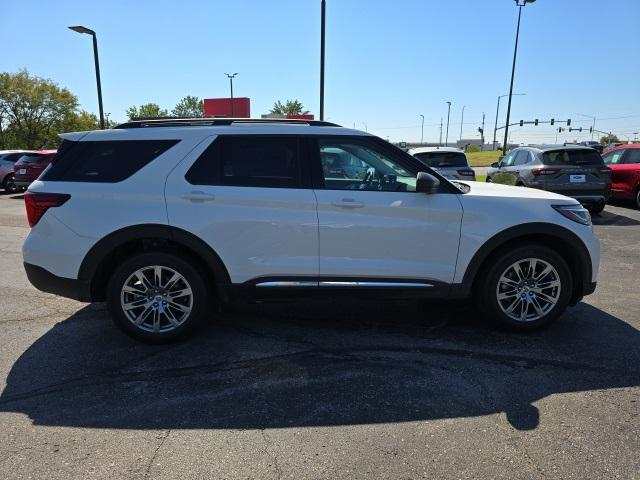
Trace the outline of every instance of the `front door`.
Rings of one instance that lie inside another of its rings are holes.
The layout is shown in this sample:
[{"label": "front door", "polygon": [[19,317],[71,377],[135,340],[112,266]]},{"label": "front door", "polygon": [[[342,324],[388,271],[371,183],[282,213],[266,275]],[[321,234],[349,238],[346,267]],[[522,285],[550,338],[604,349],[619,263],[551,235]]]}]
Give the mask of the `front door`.
[{"label": "front door", "polygon": [[[383,142],[363,137],[317,137],[316,153],[321,166],[318,170],[319,180],[315,190],[318,204],[320,268],[321,287],[324,279],[331,279],[340,285],[340,280],[360,279],[359,285],[383,283],[393,284],[393,280],[416,281],[451,283],[454,277],[460,234],[462,207],[455,193],[424,194],[415,192],[415,185],[418,168],[399,151]],[[360,165],[361,169],[347,170],[341,164]]]}]

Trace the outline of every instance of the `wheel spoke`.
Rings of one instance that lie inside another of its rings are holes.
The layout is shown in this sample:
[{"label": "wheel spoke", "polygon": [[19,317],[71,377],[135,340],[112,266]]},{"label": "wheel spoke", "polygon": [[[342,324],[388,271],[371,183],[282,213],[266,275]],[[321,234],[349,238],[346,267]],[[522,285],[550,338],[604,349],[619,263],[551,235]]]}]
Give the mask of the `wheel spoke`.
[{"label": "wheel spoke", "polygon": [[537,264],[537,259],[530,259],[528,267],[528,271],[527,276],[529,278],[534,278],[536,268]]},{"label": "wheel spoke", "polygon": [[154,266],[154,287],[158,288],[162,286],[162,267],[158,266]]},{"label": "wheel spoke", "polygon": [[145,306],[148,302],[149,301],[145,298],[141,298],[143,299],[137,299],[123,304],[123,308],[126,310],[130,310],[135,308],[139,308]]},{"label": "wheel spoke", "polygon": [[525,279],[525,275],[523,273],[519,262],[516,262],[512,267],[517,276],[518,280],[523,280]]},{"label": "wheel spoke", "polygon": [[182,289],[168,292],[167,295],[171,300],[175,300],[177,298],[189,295],[193,294],[192,293],[190,288],[186,288]]},{"label": "wheel spoke", "polygon": [[150,303],[149,305],[146,305],[144,310],[135,318],[134,323],[138,326],[142,325],[144,323],[150,312],[153,312],[153,309]]},{"label": "wheel spoke", "polygon": [[557,301],[556,298],[550,296],[545,293],[539,292],[535,292],[537,298],[542,300],[542,301],[547,303],[551,305],[555,305],[556,301]]},{"label": "wheel spoke", "polygon": [[538,300],[534,297],[531,298],[531,303],[533,306],[535,310],[537,315],[540,317],[544,315],[544,311],[542,307],[539,305]]},{"label": "wheel spoke", "polygon": [[516,297],[517,295],[517,293],[515,289],[514,289],[507,292],[503,292],[498,294],[498,300],[502,301],[503,300],[507,300],[505,299]]},{"label": "wheel spoke", "polygon": [[167,305],[164,309],[164,313],[167,318],[171,324],[175,327],[179,326],[180,324],[179,320],[177,319],[171,310],[171,306]]},{"label": "wheel spoke", "polygon": [[554,288],[561,285],[559,280],[552,280],[545,282],[536,284],[536,286],[531,290],[538,291],[543,290],[551,288]]},{"label": "wheel spoke", "polygon": [[152,310],[153,314],[153,331],[157,333],[158,332],[160,331],[160,314],[159,309],[155,308]]},{"label": "wheel spoke", "polygon": [[550,273],[551,273],[553,269],[551,265],[547,265],[540,274],[532,278],[535,282],[539,282],[544,278]]},{"label": "wheel spoke", "polygon": [[181,277],[177,272],[174,272],[174,273],[170,279],[165,283],[167,284],[161,285],[161,286],[167,290],[170,290],[174,285]]},{"label": "wheel spoke", "polygon": [[167,306],[169,306],[178,310],[181,312],[185,313],[189,313],[191,310],[191,308],[172,301],[169,301]]}]

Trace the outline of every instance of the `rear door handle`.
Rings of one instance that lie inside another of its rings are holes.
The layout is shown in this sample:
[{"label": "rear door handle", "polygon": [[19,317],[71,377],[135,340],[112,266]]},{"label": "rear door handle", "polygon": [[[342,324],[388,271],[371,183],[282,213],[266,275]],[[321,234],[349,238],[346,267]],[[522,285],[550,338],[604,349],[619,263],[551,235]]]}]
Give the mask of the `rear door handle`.
[{"label": "rear door handle", "polygon": [[215,200],[215,195],[211,194],[207,194],[201,191],[193,191],[188,194],[182,195],[180,198],[194,202],[207,202]]},{"label": "rear door handle", "polygon": [[336,207],[347,208],[361,208],[365,206],[365,204],[361,202],[355,201],[354,199],[346,198],[340,201],[332,202],[332,205]]}]

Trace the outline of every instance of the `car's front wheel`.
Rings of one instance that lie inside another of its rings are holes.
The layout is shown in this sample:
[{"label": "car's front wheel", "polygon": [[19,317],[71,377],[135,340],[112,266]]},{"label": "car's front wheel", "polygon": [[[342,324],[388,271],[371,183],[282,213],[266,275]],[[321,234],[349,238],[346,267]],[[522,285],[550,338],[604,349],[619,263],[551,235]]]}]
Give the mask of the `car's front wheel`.
[{"label": "car's front wheel", "polygon": [[485,268],[477,282],[476,296],[482,310],[489,317],[505,326],[520,330],[531,330],[547,325],[558,317],[566,308],[571,298],[572,286],[572,277],[568,265],[560,255],[547,247],[535,245],[523,245],[506,251],[503,255],[491,257],[492,264]]},{"label": "car's front wheel", "polygon": [[163,343],[175,340],[193,331],[206,317],[209,301],[205,285],[200,272],[187,260],[177,255],[163,252],[153,252],[140,254],[130,258],[117,267],[107,286],[107,303],[112,318],[118,327],[135,339],[149,343]]}]

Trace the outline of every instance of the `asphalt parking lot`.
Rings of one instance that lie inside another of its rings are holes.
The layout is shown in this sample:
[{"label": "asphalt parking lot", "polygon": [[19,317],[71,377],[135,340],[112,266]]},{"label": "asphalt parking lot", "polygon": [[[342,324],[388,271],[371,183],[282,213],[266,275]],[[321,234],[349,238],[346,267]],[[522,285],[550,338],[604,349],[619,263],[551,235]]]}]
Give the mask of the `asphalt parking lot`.
[{"label": "asphalt parking lot", "polygon": [[30,286],[22,270],[20,248],[28,230],[20,195],[0,196],[0,398],[0,478],[168,478],[234,479],[239,478],[524,478],[640,478],[640,294],[640,212],[628,206],[609,206],[594,222],[604,250],[597,293],[570,310],[550,329],[527,335],[500,332],[478,321],[472,306],[448,302],[342,303],[328,306],[316,303],[247,306],[221,316],[220,322],[182,344],[154,347],[134,343],[113,327],[102,304],[88,305],[43,294]]}]

